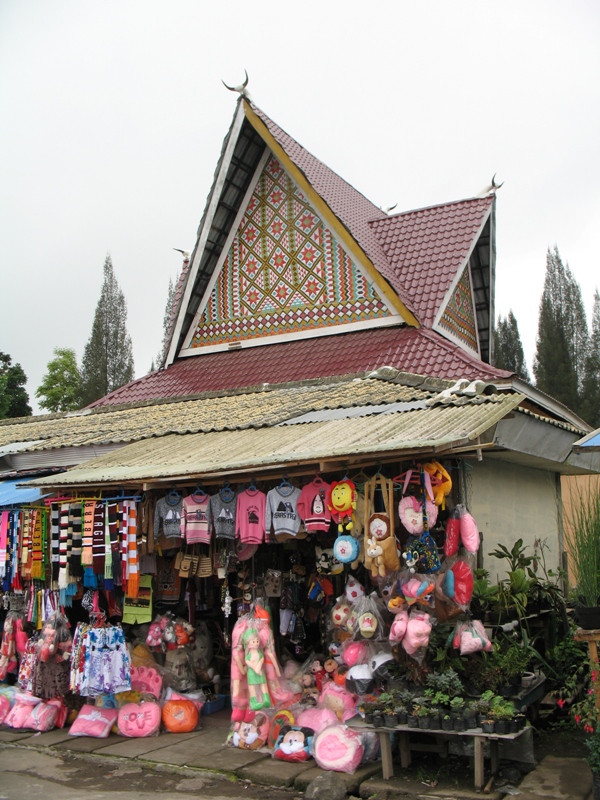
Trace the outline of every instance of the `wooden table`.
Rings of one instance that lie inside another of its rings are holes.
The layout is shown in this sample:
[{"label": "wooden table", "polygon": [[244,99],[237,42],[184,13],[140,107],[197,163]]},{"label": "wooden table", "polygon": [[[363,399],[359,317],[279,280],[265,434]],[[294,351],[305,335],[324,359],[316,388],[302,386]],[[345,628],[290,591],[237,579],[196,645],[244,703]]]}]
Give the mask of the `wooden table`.
[{"label": "wooden table", "polygon": [[505,734],[483,733],[482,728],[471,729],[464,731],[447,731],[432,729],[420,729],[410,728],[406,725],[399,725],[393,728],[385,727],[376,727],[365,723],[362,718],[354,717],[346,723],[351,729],[358,731],[372,730],[378,734],[381,752],[383,777],[386,780],[394,776],[394,770],[390,735],[395,732],[399,738],[399,747],[401,764],[402,768],[407,768],[411,762],[410,733],[428,734],[433,736],[446,738],[457,737],[472,737],[474,745],[474,781],[475,789],[479,791],[484,788],[484,747],[486,739],[490,744],[491,772],[493,776],[498,772],[499,757],[498,744],[502,741],[511,741],[520,737],[528,728],[524,728],[516,733]]}]

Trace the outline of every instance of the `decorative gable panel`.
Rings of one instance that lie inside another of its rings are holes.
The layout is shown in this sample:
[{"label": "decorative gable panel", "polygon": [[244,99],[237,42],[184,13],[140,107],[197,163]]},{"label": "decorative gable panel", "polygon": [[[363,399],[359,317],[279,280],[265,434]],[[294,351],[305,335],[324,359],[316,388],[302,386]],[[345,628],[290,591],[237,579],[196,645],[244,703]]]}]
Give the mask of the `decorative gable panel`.
[{"label": "decorative gable panel", "polygon": [[439,326],[454,338],[474,351],[478,354],[478,344],[476,322],[469,268],[467,263],[449,301],[439,321]]},{"label": "decorative gable panel", "polygon": [[188,350],[243,341],[251,341],[284,334],[296,334],[392,317],[391,313],[354,261],[318,215],[275,157],[271,156],[265,165],[223,262],[221,270],[186,346]]}]

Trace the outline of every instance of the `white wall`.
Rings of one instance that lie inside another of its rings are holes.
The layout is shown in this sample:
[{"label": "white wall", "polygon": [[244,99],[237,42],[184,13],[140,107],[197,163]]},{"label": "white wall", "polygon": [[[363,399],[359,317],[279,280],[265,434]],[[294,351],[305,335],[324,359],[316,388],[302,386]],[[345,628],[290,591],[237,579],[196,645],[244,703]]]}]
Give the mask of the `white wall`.
[{"label": "white wall", "polygon": [[[555,570],[560,564],[562,546],[559,534],[555,474],[541,470],[511,464],[484,457],[482,462],[469,463],[467,483],[470,509],[483,536],[483,567],[490,571],[490,580],[495,581],[498,572],[507,562],[498,560],[488,555],[500,543],[510,550],[517,539],[521,538],[529,548],[525,553],[532,556],[534,539],[546,540],[550,549],[546,551],[546,568]],[[498,577],[505,577],[504,573]]]}]

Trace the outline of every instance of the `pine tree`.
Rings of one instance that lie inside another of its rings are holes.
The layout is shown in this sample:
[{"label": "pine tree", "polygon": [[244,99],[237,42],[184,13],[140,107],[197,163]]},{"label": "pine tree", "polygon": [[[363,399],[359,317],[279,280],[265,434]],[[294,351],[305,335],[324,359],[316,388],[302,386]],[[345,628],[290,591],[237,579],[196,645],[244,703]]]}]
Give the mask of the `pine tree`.
[{"label": "pine tree", "polygon": [[14,418],[32,415],[32,409],[29,403],[29,396],[24,387],[27,382],[27,377],[19,363],[13,365],[11,356],[0,351],[0,418]]},{"label": "pine tree", "polygon": [[134,369],[131,339],[126,329],[127,310],[124,296],[115,277],[111,256],[107,255],[104,265],[104,280],[96,310],[90,338],[85,347],[81,368],[82,382],[82,401],[84,406],[89,404],[132,380],[134,375]]},{"label": "pine tree", "polygon": [[594,294],[591,333],[585,368],[583,384],[581,414],[586,421],[595,428],[600,427],[600,295],[597,288]]},{"label": "pine tree", "polygon": [[580,408],[588,344],[588,330],[580,288],[568,266],[563,263],[557,248],[548,251],[544,288],[540,304],[535,358],[533,368],[537,387],[579,413]]},{"label": "pine tree", "polygon": [[[175,298],[176,290],[176,285],[170,277],[169,280],[167,299],[163,319],[163,336],[160,350],[156,358],[156,368],[160,369],[164,362],[171,332],[171,320]],[[153,362],[151,371],[154,371],[155,363]]]},{"label": "pine tree", "polygon": [[519,377],[527,382],[531,381],[527,368],[523,348],[516,319],[513,313],[511,309],[506,319],[499,316],[496,330],[494,334],[494,361],[496,367],[513,372]]},{"label": "pine tree", "polygon": [[81,376],[77,363],[75,351],[72,349],[56,347],[54,351],[54,358],[47,363],[47,372],[44,376],[35,394],[39,401],[39,406],[51,412],[70,411],[78,409],[81,403]]}]

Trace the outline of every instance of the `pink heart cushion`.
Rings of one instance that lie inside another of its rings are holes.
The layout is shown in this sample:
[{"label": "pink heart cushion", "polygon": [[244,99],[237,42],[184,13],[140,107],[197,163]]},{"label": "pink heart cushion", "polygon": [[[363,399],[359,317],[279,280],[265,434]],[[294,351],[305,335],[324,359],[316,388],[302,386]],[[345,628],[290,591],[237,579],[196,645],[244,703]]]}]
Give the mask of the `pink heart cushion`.
[{"label": "pink heart cushion", "polygon": [[161,709],[158,703],[152,702],[145,702],[141,703],[128,703],[121,707],[118,712],[118,730],[121,735],[132,738],[141,738],[153,735],[158,732],[161,721]]}]

